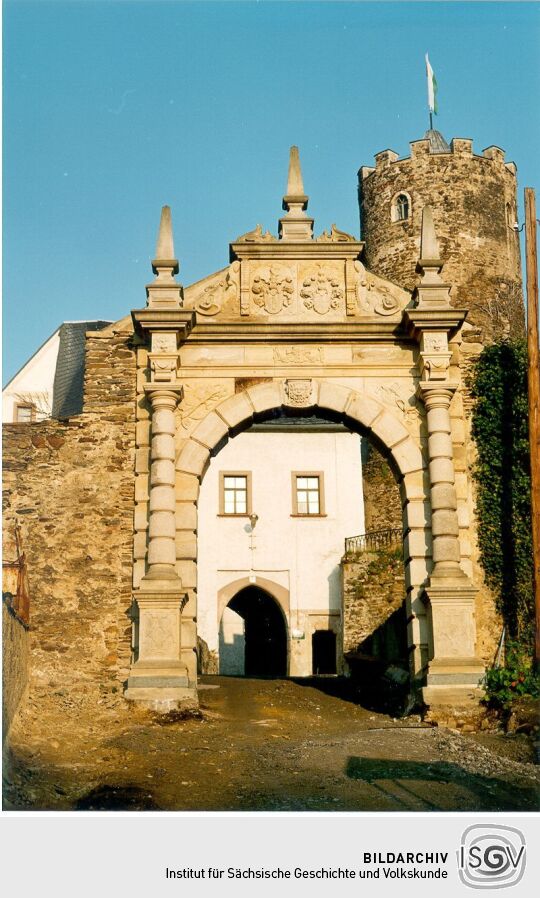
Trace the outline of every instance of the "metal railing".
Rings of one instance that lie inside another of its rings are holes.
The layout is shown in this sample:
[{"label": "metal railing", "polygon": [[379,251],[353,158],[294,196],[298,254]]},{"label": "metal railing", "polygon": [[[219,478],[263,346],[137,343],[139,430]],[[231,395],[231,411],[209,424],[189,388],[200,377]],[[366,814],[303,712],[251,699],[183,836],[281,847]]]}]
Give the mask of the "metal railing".
[{"label": "metal railing", "polygon": [[345,554],[358,553],[364,552],[381,548],[401,545],[403,537],[403,532],[402,528],[388,528],[383,530],[370,531],[360,535],[346,538],[345,541]]}]

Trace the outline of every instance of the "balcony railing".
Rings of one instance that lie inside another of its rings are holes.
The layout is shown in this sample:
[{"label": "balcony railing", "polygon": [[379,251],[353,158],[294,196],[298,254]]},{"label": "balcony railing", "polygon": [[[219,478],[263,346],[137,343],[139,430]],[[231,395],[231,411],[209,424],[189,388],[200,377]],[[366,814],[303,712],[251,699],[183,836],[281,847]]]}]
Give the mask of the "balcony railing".
[{"label": "balcony railing", "polygon": [[367,551],[383,548],[401,545],[403,536],[402,528],[390,528],[374,531],[370,531],[360,535],[351,537],[345,539],[345,554],[361,553]]}]

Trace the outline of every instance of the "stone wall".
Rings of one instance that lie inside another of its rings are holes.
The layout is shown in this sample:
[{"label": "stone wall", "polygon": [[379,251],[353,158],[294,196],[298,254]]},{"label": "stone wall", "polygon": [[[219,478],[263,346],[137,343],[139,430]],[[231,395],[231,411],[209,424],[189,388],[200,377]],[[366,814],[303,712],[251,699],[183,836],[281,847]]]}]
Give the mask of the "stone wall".
[{"label": "stone wall", "polygon": [[[517,220],[516,171],[514,163],[505,163],[503,150],[492,146],[480,156],[473,154],[471,140],[454,139],[449,153],[431,153],[428,139],[411,143],[411,156],[403,159],[390,150],[376,154],[376,168],[363,167],[360,171],[359,189],[362,237],[366,242],[365,259],[367,268],[411,291],[418,282],[416,263],[418,259],[422,207],[431,204],[443,262],[444,282],[452,285],[452,303],[460,307],[471,307],[468,322],[482,326],[488,339],[497,338],[509,328],[513,334],[523,333],[524,319],[518,234],[509,226]],[[391,203],[399,192],[407,192],[411,201],[411,215],[407,221],[391,221]]]},{"label": "stone wall", "polygon": [[[400,546],[390,546],[345,557],[342,564],[343,572],[343,594],[344,598],[343,621],[344,652],[355,652],[367,638],[373,635],[404,603],[406,594],[403,559],[403,554]],[[403,631],[403,641],[406,645],[406,633]]]},{"label": "stone wall", "polygon": [[2,741],[6,737],[16,712],[24,695],[28,680],[28,630],[12,611],[10,605],[4,600],[2,606],[2,647],[3,651],[2,664],[3,693],[2,704]]},{"label": "stone wall", "polygon": [[50,421],[29,425],[6,425],[4,440],[4,512],[6,529],[16,521],[21,528],[26,557],[32,606],[30,638],[30,688],[45,696],[53,690],[98,691],[120,698],[129,667],[131,648],[131,594],[134,444],[135,362],[129,334],[117,333],[111,328],[89,337],[87,347],[85,410],[82,415],[63,421]]},{"label": "stone wall", "polygon": [[392,472],[387,462],[378,450],[370,443],[364,440],[362,447],[362,469],[364,504],[365,532],[402,527],[402,506],[399,488]]}]

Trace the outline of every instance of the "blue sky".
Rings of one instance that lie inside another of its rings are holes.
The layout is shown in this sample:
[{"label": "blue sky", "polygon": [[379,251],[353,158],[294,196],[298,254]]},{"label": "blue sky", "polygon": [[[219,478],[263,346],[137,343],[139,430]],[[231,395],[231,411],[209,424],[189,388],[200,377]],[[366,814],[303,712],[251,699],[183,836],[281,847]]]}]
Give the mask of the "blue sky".
[{"label": "blue sky", "polygon": [[4,0],[4,383],[64,319],[117,318],[144,304],[161,204],[171,204],[181,282],[188,284],[228,263],[228,242],[260,223],[275,233],[286,176],[289,145],[298,144],[316,233],[336,222],[339,228],[359,233],[355,173],[387,146],[406,156],[409,141],[423,136],[427,123],[424,53],[428,51],[439,85],[439,112],[436,125],[446,137],[472,137],[477,153],[490,144],[501,146],[518,166],[521,203],[523,186],[539,187],[540,3],[197,2],[114,0],[67,2]]}]

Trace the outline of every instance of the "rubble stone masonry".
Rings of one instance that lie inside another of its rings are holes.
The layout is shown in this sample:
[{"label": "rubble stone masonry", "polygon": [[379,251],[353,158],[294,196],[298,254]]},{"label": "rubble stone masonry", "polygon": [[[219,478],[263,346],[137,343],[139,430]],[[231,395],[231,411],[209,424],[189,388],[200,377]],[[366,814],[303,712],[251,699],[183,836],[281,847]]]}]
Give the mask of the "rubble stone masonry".
[{"label": "rubble stone masonry", "polygon": [[[514,163],[505,163],[504,150],[491,146],[480,155],[473,153],[472,139],[453,139],[449,153],[430,153],[430,142],[425,139],[411,142],[411,156],[401,159],[391,149],[375,154],[376,168],[362,167],[359,174],[359,191],[362,239],[366,241],[365,260],[367,268],[411,291],[417,283],[416,262],[419,256],[422,207],[430,204],[444,264],[443,274],[444,282],[452,285],[452,304],[458,307],[471,307],[468,322],[482,326],[487,340],[502,336],[509,329],[512,334],[522,333],[524,325],[519,243],[519,234],[511,227],[517,220],[516,169]],[[410,214],[406,221],[393,220],[392,205],[399,193],[405,193],[410,199]]]},{"label": "rubble stone masonry", "polygon": [[27,425],[6,425],[4,433],[4,526],[7,533],[15,522],[20,525],[26,557],[31,607],[30,646],[30,689],[44,695],[53,690],[100,691],[122,698],[122,685],[128,674],[131,646],[131,591],[135,416],[135,357],[130,335],[109,329],[87,337],[85,413],[72,419]]}]

